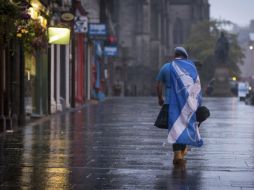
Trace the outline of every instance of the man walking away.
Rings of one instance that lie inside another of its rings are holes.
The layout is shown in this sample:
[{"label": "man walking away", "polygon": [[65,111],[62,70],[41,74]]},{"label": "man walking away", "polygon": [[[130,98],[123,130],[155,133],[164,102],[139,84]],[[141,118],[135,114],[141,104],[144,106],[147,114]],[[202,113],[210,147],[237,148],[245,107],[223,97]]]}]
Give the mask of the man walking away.
[{"label": "man walking away", "polygon": [[[199,76],[196,68],[194,64],[191,60],[188,60],[188,54],[183,47],[176,47],[174,53],[174,60],[163,65],[156,79],[157,81],[157,89],[158,103],[161,107],[164,104],[168,104],[168,142],[173,144],[173,148],[174,154],[173,164],[177,165],[180,164],[185,163],[184,157],[187,152],[187,145],[195,146],[198,147],[202,146],[203,142],[200,136],[198,128],[198,124],[196,120],[196,116],[195,112],[201,103],[201,88]],[[165,87],[165,100],[163,97],[162,92]]]}]

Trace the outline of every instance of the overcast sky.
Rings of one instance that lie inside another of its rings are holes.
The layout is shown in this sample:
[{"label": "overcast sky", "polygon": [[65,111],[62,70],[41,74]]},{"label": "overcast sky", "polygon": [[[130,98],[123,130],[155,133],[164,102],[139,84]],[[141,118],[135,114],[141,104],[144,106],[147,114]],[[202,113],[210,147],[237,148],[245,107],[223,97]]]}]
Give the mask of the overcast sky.
[{"label": "overcast sky", "polygon": [[254,19],[254,0],[209,0],[210,4],[210,17],[212,18],[229,20],[241,26],[245,26],[249,25],[251,19]]}]

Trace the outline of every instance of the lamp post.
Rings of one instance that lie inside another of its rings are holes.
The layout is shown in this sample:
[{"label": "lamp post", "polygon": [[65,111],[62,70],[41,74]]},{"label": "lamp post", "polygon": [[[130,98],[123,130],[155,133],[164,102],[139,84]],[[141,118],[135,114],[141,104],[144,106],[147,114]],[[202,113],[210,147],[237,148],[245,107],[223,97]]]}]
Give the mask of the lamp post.
[{"label": "lamp post", "polygon": [[[250,54],[250,63],[251,67],[250,71],[253,72],[254,70],[254,45],[253,41],[251,41],[249,46]],[[250,86],[251,84],[250,88],[254,88],[253,87],[254,81],[254,74],[253,73],[249,73],[251,74],[250,79]],[[253,89],[249,89],[251,90]]]},{"label": "lamp post", "polygon": [[250,58],[251,65],[250,68],[248,69],[251,73],[250,74],[252,79],[250,80],[253,80],[254,74],[254,33],[249,33],[249,42]]}]

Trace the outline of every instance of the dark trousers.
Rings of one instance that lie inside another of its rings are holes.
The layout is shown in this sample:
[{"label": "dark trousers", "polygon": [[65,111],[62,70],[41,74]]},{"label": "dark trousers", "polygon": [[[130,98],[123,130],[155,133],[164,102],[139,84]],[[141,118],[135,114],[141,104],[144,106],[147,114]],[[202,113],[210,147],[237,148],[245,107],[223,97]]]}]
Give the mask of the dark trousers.
[{"label": "dark trousers", "polygon": [[186,147],[186,145],[184,144],[173,144],[173,149],[174,153],[176,151],[181,151],[185,149]]}]

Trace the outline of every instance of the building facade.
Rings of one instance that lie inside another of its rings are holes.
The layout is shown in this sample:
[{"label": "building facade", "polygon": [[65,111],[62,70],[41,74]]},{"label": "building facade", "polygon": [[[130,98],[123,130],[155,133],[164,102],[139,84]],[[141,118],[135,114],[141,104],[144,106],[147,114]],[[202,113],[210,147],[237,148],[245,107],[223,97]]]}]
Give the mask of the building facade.
[{"label": "building facade", "polygon": [[[16,126],[24,124],[27,117],[27,114],[35,116],[48,113],[48,56],[46,32],[47,28],[48,2],[46,1],[33,0],[29,1],[20,1],[18,5],[14,5],[14,1],[6,1],[2,2],[8,7],[2,6],[0,11],[1,21],[1,27],[0,37],[1,41],[0,56],[1,73],[0,86],[0,131],[12,130]],[[7,10],[8,14],[1,14]],[[8,26],[6,25],[8,21]]]},{"label": "building facade", "polygon": [[209,5],[208,0],[142,0],[138,1],[132,0],[127,0],[123,1],[118,1],[116,4],[118,13],[116,14],[117,18],[115,22],[120,52],[120,58],[115,66],[115,70],[116,78],[115,82],[119,81],[122,86],[122,90],[124,95],[142,96],[153,95],[155,94],[154,87],[154,81],[157,73],[161,65],[167,61],[172,53],[173,48],[180,45],[183,45],[187,38],[192,26],[197,22],[209,19]]},{"label": "building facade", "polygon": [[[17,27],[18,32],[14,31],[11,40],[6,40],[11,27],[2,27],[0,29],[0,131],[13,128],[13,126],[23,125],[27,120],[66,110],[72,107],[82,106],[92,99],[103,100],[105,96],[144,96],[155,95],[155,78],[162,64],[168,60],[175,46],[183,45],[187,38],[193,24],[209,18],[209,5],[208,0],[126,0],[122,1],[116,0],[58,0],[54,1],[44,0],[22,0],[21,12],[29,14],[28,18],[14,18],[15,12],[8,18],[4,19],[6,15],[1,15],[0,26],[6,26],[8,19],[12,18],[20,23],[20,27]],[[65,44],[49,43],[45,35],[49,27],[63,28],[71,30],[70,41]],[[33,34],[34,32],[38,33],[36,37],[32,36],[35,41],[31,42],[29,34]],[[28,23],[30,29],[22,26],[23,22]],[[14,3],[8,0],[4,3]],[[23,37],[28,34],[29,38]]]},{"label": "building facade", "polygon": [[242,64],[238,64],[241,71],[241,76],[244,80],[245,79],[251,78],[252,81],[254,78],[254,20],[251,20],[251,21],[248,27],[239,27],[235,28],[235,31],[238,35],[238,40],[240,43],[243,50],[243,52],[245,56],[243,60],[244,63]]}]

